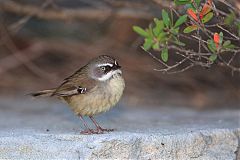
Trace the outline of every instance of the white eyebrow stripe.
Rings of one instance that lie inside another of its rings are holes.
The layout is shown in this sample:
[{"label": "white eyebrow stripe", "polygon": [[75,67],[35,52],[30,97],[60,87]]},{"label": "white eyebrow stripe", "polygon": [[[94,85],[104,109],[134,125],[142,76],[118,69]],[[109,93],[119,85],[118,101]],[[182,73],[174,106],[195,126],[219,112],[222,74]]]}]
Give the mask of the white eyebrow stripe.
[{"label": "white eyebrow stripe", "polygon": [[99,67],[104,66],[108,66],[113,67],[113,64],[109,63],[104,63],[102,64],[98,64],[97,66]]},{"label": "white eyebrow stripe", "polygon": [[96,79],[100,81],[105,81],[111,78],[113,75],[118,74],[122,74],[122,71],[118,69],[117,70],[111,71],[107,73],[107,74],[102,76],[102,77]]}]

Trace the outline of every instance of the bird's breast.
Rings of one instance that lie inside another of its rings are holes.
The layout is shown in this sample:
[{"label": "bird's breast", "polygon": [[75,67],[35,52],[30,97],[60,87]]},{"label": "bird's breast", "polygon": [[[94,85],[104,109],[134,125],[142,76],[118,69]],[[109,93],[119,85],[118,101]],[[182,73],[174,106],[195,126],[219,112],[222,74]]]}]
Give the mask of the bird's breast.
[{"label": "bird's breast", "polygon": [[105,98],[109,93],[109,97],[108,98],[111,104],[114,105],[118,102],[121,97],[123,93],[124,87],[125,89],[125,84],[124,80],[121,75],[116,75],[116,77],[113,77],[106,86],[107,90],[105,92]]},{"label": "bird's breast", "polygon": [[109,81],[101,83],[85,94],[81,94],[69,97],[66,97],[65,99],[69,105],[76,114],[87,115],[87,116],[94,115],[98,114],[102,112],[105,112],[115,105],[120,99],[123,93],[125,87],[125,83],[124,80],[121,75],[114,75]]}]

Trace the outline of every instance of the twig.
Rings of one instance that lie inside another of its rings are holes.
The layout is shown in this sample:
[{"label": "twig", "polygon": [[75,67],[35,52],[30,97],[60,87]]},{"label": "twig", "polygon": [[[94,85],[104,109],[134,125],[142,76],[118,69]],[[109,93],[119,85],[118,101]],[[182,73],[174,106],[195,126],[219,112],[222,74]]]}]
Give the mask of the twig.
[{"label": "twig", "polygon": [[[31,71],[36,75],[43,78],[43,77],[48,79],[50,82],[54,82],[54,75],[46,72],[40,68],[38,67],[29,60],[28,61],[28,57],[23,54],[21,54],[15,44],[12,40],[10,36],[9,36],[7,31],[3,25],[4,24],[0,23],[1,27],[1,30],[2,40],[7,48],[11,51],[14,57],[18,60]],[[3,73],[3,68],[2,71]]]},{"label": "twig", "polygon": [[198,40],[207,44],[208,42],[204,40],[203,40],[197,36],[193,35],[190,36]]},{"label": "twig", "polygon": [[139,9],[129,8],[122,8],[117,10],[113,10],[110,8],[106,9],[87,8],[67,9],[68,8],[50,9],[43,9],[39,7],[32,5],[26,5],[28,4],[23,5],[13,1],[9,0],[7,1],[1,1],[0,4],[0,8],[1,10],[9,13],[13,13],[19,15],[29,16],[36,17],[41,19],[50,20],[60,20],[65,21],[80,20],[78,19],[85,20],[104,20],[108,18],[114,13],[114,15],[121,17],[133,18],[150,19],[154,16],[151,13],[143,11]]},{"label": "twig", "polygon": [[169,66],[155,56],[150,52],[146,50],[142,47],[140,48],[142,49],[146,52],[154,59],[159,62],[166,67],[170,67]]},{"label": "twig", "polygon": [[240,37],[237,36],[226,29],[219,25],[216,26],[226,32],[237,40],[240,40]]},{"label": "twig", "polygon": [[223,59],[221,55],[218,55],[219,58],[225,65],[226,66],[232,70],[233,71],[235,71],[240,72],[240,68],[238,67],[236,67],[230,64]]},{"label": "twig", "polygon": [[[26,15],[26,16],[16,22],[12,24],[9,28],[10,31],[15,33],[19,31],[23,26],[23,25],[29,21],[32,17],[34,15]],[[46,0],[42,5],[40,8],[43,9],[45,8],[51,4],[52,4],[53,1],[51,0]]]},{"label": "twig", "polygon": [[166,0],[152,0],[153,2],[161,6],[161,7],[165,7],[166,8],[170,6],[174,6],[172,1]]},{"label": "twig", "polygon": [[[0,60],[0,75],[1,75],[12,69],[13,69],[23,64],[23,62],[18,60],[15,54],[14,56],[13,54],[1,59]],[[26,53],[28,58],[24,60],[24,63],[29,63],[29,61],[31,61],[37,58],[43,54],[44,52],[41,51],[42,45],[37,43],[38,44],[34,44],[25,50],[23,51],[14,52],[19,55],[24,55],[22,54]],[[32,54],[27,54],[27,53],[31,52],[30,53]]]},{"label": "twig", "polygon": [[219,0],[219,1],[227,6],[233,10],[238,13],[240,10],[239,9],[232,6],[231,4],[224,0]]},{"label": "twig", "polygon": [[230,65],[234,59],[237,54],[237,52],[235,52],[227,64]]},{"label": "twig", "polygon": [[[194,64],[191,64],[186,67],[180,70],[176,71],[169,72],[169,71],[163,73],[170,74],[174,74],[184,72],[189,69],[195,66]],[[163,72],[163,71],[155,69],[153,70],[158,71]]]}]

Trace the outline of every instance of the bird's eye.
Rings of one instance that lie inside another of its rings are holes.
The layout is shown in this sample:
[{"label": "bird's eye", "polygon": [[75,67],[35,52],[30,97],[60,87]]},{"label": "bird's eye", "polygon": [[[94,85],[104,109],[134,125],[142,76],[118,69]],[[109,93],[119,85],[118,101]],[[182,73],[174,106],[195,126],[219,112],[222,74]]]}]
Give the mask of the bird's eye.
[{"label": "bird's eye", "polygon": [[102,71],[105,71],[106,69],[107,68],[103,66],[101,67],[100,67]]}]

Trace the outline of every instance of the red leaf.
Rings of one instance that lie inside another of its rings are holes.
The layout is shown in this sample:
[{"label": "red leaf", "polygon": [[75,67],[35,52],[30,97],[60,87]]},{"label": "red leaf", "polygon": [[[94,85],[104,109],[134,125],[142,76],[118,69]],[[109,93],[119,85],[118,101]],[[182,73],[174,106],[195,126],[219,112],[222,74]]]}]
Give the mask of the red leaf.
[{"label": "red leaf", "polygon": [[211,6],[213,1],[214,0],[208,0],[207,3]]},{"label": "red leaf", "polygon": [[188,15],[189,15],[196,21],[198,21],[198,18],[195,12],[195,11],[190,8],[187,10]]},{"label": "red leaf", "polygon": [[199,15],[200,19],[201,19],[212,10],[211,5],[212,7],[212,1],[214,0],[208,0],[204,5]]},{"label": "red leaf", "polygon": [[218,48],[220,40],[220,37],[218,33],[215,33],[214,36],[214,42],[216,46],[216,48]]},{"label": "red leaf", "polygon": [[200,19],[202,19],[205,15],[211,11],[211,6],[207,3],[205,4],[204,5],[202,9],[199,16],[200,16]]}]

